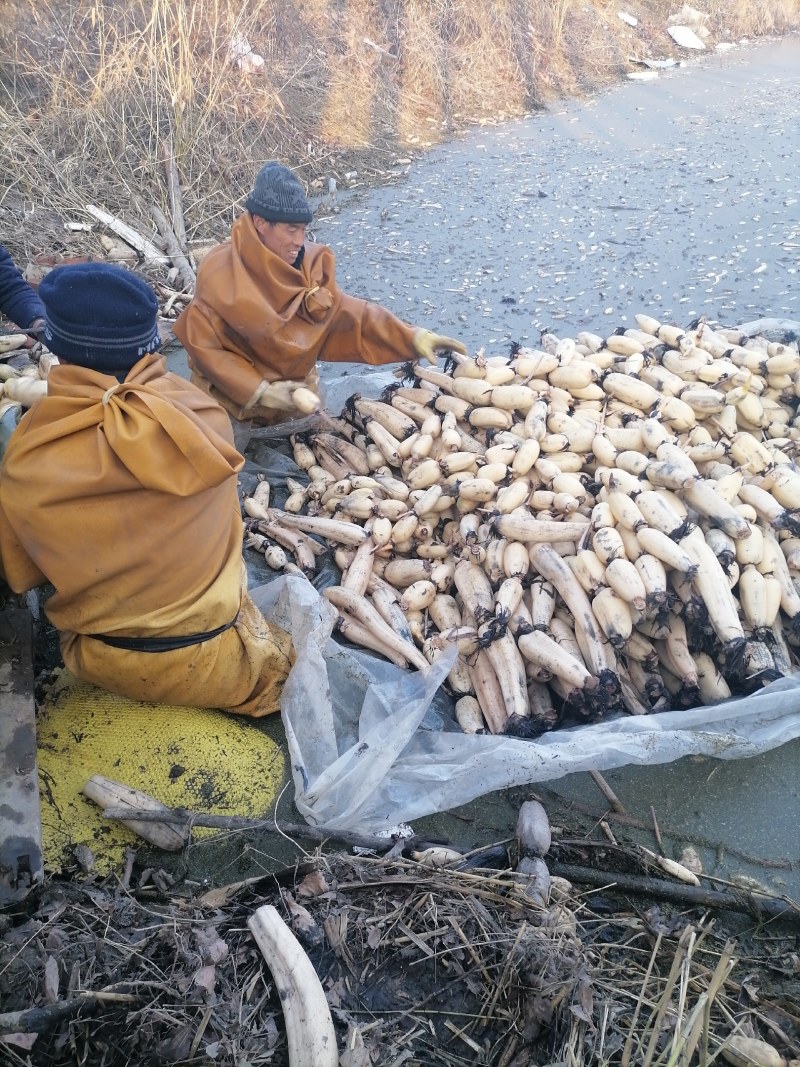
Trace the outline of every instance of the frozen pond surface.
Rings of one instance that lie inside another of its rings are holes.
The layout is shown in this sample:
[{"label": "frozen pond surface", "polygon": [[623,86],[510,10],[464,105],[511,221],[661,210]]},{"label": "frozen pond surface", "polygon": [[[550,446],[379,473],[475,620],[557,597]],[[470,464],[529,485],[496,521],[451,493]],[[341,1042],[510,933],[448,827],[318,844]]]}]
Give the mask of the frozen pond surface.
[{"label": "frozen pond surface", "polygon": [[691,65],[662,72],[654,82],[627,82],[586,103],[574,103],[503,126],[480,129],[432,151],[414,165],[406,183],[368,193],[315,227],[317,238],[336,248],[339,280],[345,290],[382,302],[418,325],[447,327],[472,347],[502,348],[508,340],[536,341],[542,327],[567,335],[586,328],[602,334],[632,321],[633,313],[646,309],[657,317],[683,325],[700,313],[731,326],[767,314],[790,317],[797,309],[797,273],[800,248],[800,130],[796,113],[800,89],[800,37],[696,60]]},{"label": "frozen pond surface", "polygon": [[[588,102],[575,102],[502,126],[481,128],[433,150],[414,164],[406,182],[344,199],[341,212],[317,222],[314,235],[337,250],[339,282],[346,291],[384,303],[409,321],[458,336],[474,351],[504,352],[510,339],[536,344],[543,328],[568,337],[585,328],[604,335],[632,322],[637,311],[684,326],[698,314],[731,326],[767,315],[799,319],[800,211],[800,37],[703,57],[646,82],[627,82]],[[629,812],[649,822],[651,804],[663,829],[729,846],[756,857],[793,860],[794,870],[759,869],[726,850],[705,852],[706,869],[724,877],[745,872],[796,898],[800,893],[800,741],[763,756],[731,763],[698,757],[652,768],[633,767],[605,774]],[[438,825],[461,838],[495,840],[513,831],[521,789],[461,810],[471,822],[439,820]],[[559,793],[601,806],[602,800],[588,775],[576,775],[554,783]]]}]

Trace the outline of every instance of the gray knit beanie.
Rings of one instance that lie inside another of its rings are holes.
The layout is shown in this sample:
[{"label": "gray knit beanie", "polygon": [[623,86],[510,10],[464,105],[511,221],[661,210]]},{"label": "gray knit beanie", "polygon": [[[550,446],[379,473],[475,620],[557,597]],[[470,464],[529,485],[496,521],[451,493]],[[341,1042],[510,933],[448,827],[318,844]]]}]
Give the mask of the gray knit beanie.
[{"label": "gray knit beanie", "polygon": [[245,206],[248,211],[269,221],[308,224],[312,221],[312,213],[299,180],[288,168],[275,161],[270,161],[264,165],[257,175],[252,192],[248,195]]}]

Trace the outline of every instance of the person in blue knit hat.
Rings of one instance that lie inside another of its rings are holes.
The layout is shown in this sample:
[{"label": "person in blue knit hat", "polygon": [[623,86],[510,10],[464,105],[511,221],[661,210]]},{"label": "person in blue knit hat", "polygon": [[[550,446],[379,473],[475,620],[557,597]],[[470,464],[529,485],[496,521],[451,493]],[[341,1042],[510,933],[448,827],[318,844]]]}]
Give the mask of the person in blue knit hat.
[{"label": "person in blue knit hat", "polygon": [[290,665],[291,641],[287,634],[268,624],[248,595],[241,548],[242,526],[236,475],[245,462],[234,446],[230,419],[214,399],[170,371],[158,351],[157,302],[149,286],[126,269],[101,263],[57,267],[42,280],[40,292],[46,311],[45,341],[60,362],[49,371],[47,394],[31,406],[12,435],[0,472],[0,573],[17,594],[49,581],[55,589],[44,609],[59,633],[64,664],[78,677],[135,700],[227,709],[244,715],[261,716],[278,710],[280,691]]},{"label": "person in blue knit hat", "polygon": [[0,312],[33,338],[37,340],[44,324],[44,307],[35,290],[26,282],[6,248],[0,243]]},{"label": "person in blue knit hat", "polygon": [[133,364],[143,356],[158,351],[161,341],[157,326],[158,305],[155,295],[147,283],[123,268],[101,263],[88,263],[56,268],[44,276],[39,290],[46,309],[43,336],[44,344],[64,363],[72,363],[124,379]]}]

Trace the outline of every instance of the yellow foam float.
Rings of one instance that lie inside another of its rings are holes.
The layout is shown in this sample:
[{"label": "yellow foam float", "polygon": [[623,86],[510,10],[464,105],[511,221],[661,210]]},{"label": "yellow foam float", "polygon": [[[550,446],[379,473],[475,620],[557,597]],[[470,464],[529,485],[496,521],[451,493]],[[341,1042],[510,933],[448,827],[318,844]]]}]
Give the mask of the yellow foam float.
[{"label": "yellow foam float", "polygon": [[[283,749],[253,721],[220,711],[143,703],[123,698],[75,678],[67,670],[58,671],[37,716],[37,734],[44,862],[47,871],[60,871],[67,861],[74,863],[74,847],[81,844],[91,849],[98,873],[107,873],[123,864],[125,848],[142,842],[121,823],[104,820],[100,809],[81,794],[82,787],[96,773],[141,790],[167,805],[207,813],[260,818],[272,810],[289,771]],[[192,833],[199,839],[219,831],[197,828]]]}]

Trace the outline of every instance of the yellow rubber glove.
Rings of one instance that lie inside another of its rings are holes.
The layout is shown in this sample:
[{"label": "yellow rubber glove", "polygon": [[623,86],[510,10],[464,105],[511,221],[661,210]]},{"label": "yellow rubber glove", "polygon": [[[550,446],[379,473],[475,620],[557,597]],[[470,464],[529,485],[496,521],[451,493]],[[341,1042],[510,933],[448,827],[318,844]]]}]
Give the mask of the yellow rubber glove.
[{"label": "yellow rubber glove", "polygon": [[258,399],[257,403],[265,408],[293,413],[310,414],[320,409],[320,399],[308,389],[304,381],[278,381],[267,384],[264,390]]},{"label": "yellow rubber glove", "polygon": [[441,350],[451,350],[466,356],[467,348],[460,342],[446,336],[440,335],[423,328],[416,328],[412,341],[416,352],[422,358],[433,364],[437,362],[436,351]]}]

